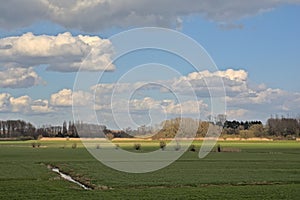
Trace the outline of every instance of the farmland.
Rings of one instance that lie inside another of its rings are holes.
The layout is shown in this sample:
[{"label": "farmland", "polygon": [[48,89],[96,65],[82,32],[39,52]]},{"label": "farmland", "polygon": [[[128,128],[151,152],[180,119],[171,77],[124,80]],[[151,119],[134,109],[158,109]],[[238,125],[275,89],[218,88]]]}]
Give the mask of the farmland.
[{"label": "farmland", "polygon": [[[178,160],[169,166],[156,172],[141,174],[128,174],[111,169],[105,166],[91,156],[79,141],[39,141],[40,147],[32,148],[33,141],[0,141],[0,199],[142,199],[156,199],[160,198],[177,199],[298,199],[300,195],[300,143],[295,141],[275,141],[265,142],[245,141],[219,142],[222,148],[234,150],[230,152],[212,152],[204,159],[199,159],[197,153],[188,151]],[[84,190],[75,184],[62,179],[49,169],[49,165],[57,167],[62,171],[91,186],[94,190]],[[139,141],[141,145],[141,152],[147,152],[159,148],[159,141]],[[133,151],[133,145],[137,141],[118,141],[118,145],[125,150]],[[198,151],[202,143],[198,141],[193,143]],[[76,148],[72,148],[73,144],[76,143]]]}]

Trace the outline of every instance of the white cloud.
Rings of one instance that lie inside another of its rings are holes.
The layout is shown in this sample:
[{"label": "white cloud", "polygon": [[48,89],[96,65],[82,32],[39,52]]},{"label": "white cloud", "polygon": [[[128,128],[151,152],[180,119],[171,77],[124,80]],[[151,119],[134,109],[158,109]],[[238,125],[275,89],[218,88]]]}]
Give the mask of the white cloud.
[{"label": "white cloud", "polygon": [[74,36],[67,32],[56,36],[44,35],[34,35],[31,33],[27,33],[20,36],[12,37],[8,37],[0,39],[0,64],[17,66],[18,67],[25,67],[43,65],[48,65],[47,69],[50,70],[64,72],[72,72],[77,71],[81,66],[81,70],[86,71],[93,71],[114,70],[114,65],[109,65],[111,61],[110,59],[113,53],[112,45],[109,40],[94,36],[81,36],[83,35]]},{"label": "white cloud", "polygon": [[51,105],[60,106],[72,106],[72,91],[69,89],[64,89],[62,90],[57,93],[51,95],[50,101]]},{"label": "white cloud", "polygon": [[262,91],[251,91],[251,93],[245,93],[247,92],[240,93],[236,96],[232,97],[227,97],[227,102],[231,105],[248,105],[257,104],[255,105],[264,104],[273,104],[273,106],[275,102],[279,103],[285,101],[285,99],[290,99],[292,94],[291,93],[278,89],[274,89],[268,88]]},{"label": "white cloud", "polygon": [[[138,113],[139,110],[143,112],[143,109],[153,109],[157,107],[164,109],[166,114],[178,114],[181,112],[189,114],[195,113],[195,102],[200,106],[201,115],[208,114],[209,106],[200,100],[210,98],[209,91],[210,90],[217,92],[224,89],[214,82],[221,80],[223,80],[226,93],[226,98],[228,109],[227,113],[229,117],[246,119],[248,117],[255,120],[258,116],[266,117],[273,113],[291,112],[298,113],[300,112],[300,94],[277,89],[269,88],[265,84],[255,85],[249,85],[248,74],[245,70],[237,70],[229,69],[224,71],[209,72],[209,71],[196,72],[170,80],[157,80],[157,83],[168,86],[173,93],[181,95],[185,95],[187,90],[193,88],[200,102],[190,101],[192,102],[187,101],[176,103],[174,101],[165,99],[165,101],[157,100],[151,98],[137,99],[133,101],[130,101],[130,108]],[[97,102],[97,108],[101,109],[106,108],[110,108],[110,102],[113,88],[120,98],[115,103],[115,107],[122,109],[128,107],[128,101],[125,99],[122,100],[122,94],[130,94],[130,93],[146,83],[138,82],[136,83],[120,83],[116,85],[114,84],[102,84],[92,87],[92,90],[96,89],[96,93],[99,98]],[[208,88],[206,83],[209,83],[210,88]],[[168,93],[171,91],[163,91],[162,92]]]},{"label": "white cloud", "polygon": [[10,103],[10,99],[11,95],[7,93],[0,93],[0,111],[3,112],[8,111],[9,109]]},{"label": "white cloud", "polygon": [[202,0],[155,0],[151,1],[147,0],[74,0],[70,1],[52,0],[32,0],[22,1],[12,0],[6,2],[0,9],[0,27],[7,28],[15,28],[29,25],[38,20],[49,20],[68,28],[73,28],[90,31],[102,30],[106,28],[119,27],[142,26],[164,26],[177,25],[179,17],[188,16],[194,14],[198,14],[210,20],[225,23],[234,21],[244,17],[250,16],[269,11],[281,5],[290,4],[297,4],[300,0],[258,0],[246,1],[226,0],[228,1],[212,0],[208,1]]},{"label": "white cloud", "polygon": [[206,110],[208,106],[202,101],[194,101],[190,100],[190,101],[179,102],[175,102],[172,100],[164,99],[166,100],[156,100],[152,98],[148,97],[143,98],[145,99],[134,99],[129,102],[131,112],[132,110],[137,111],[152,110],[156,109],[166,114],[184,114],[182,115],[196,114],[200,112],[201,111]]},{"label": "white cloud", "polygon": [[207,70],[199,72],[194,72],[189,74],[185,79],[190,81],[193,80],[199,80],[204,78],[208,78],[219,77],[225,78],[230,80],[235,81],[241,82],[247,80],[248,74],[245,70],[238,70],[228,69],[225,71],[221,71],[211,72]]},{"label": "white cloud", "polygon": [[31,108],[33,112],[38,113],[46,113],[54,111],[52,110],[54,109],[49,107],[49,103],[48,100],[45,100],[39,99],[34,101],[33,101],[31,105]]},{"label": "white cloud", "polygon": [[32,67],[26,68],[17,68],[11,67],[13,68],[0,69],[0,88],[26,88],[37,85],[46,83],[42,80],[42,78],[38,76],[38,74],[34,71]]},{"label": "white cloud", "polygon": [[204,113],[207,111],[208,105],[201,100],[199,101],[190,101],[192,100],[188,101],[177,103],[172,102],[164,108],[166,113],[171,114],[181,114],[186,115]]},{"label": "white cloud", "polygon": [[298,110],[300,110],[300,93],[295,94],[292,98],[291,97],[289,101],[285,101],[282,106],[282,109],[289,112],[294,112]]},{"label": "white cloud", "polygon": [[105,103],[97,103],[95,108],[97,112],[98,120],[110,126],[122,128],[130,126],[131,127],[135,127],[143,125],[149,125],[154,126],[155,124],[159,124],[163,121],[169,118],[180,117],[189,117],[193,116],[195,117],[201,115],[205,116],[207,109],[208,105],[201,101],[194,101],[190,100],[181,102],[176,102],[170,99],[165,99],[161,100],[148,97],[138,99],[132,99],[128,100],[118,98],[113,101]]},{"label": "white cloud", "polygon": [[154,109],[159,109],[160,107],[160,101],[157,101],[152,98],[148,97],[146,97],[142,99],[133,99],[129,101],[130,110],[139,111]]},{"label": "white cloud", "polygon": [[244,109],[233,109],[231,110],[227,110],[226,115],[228,120],[229,119],[236,119],[234,120],[244,119],[245,116],[248,112],[248,110]]},{"label": "white cloud", "polygon": [[[55,111],[59,115],[66,112],[71,113],[71,108],[74,98],[74,106],[79,106],[80,109],[87,110],[95,109],[102,116],[101,120],[110,123],[110,119],[115,120],[111,110],[114,108],[114,113],[117,113],[117,117],[125,120],[122,124],[124,127],[129,120],[128,113],[132,116],[133,120],[137,120],[139,125],[148,122],[150,115],[157,123],[167,117],[172,117],[180,115],[187,116],[195,116],[199,111],[199,107],[202,119],[206,119],[206,117],[210,112],[209,98],[203,95],[203,91],[201,88],[205,86],[202,78],[212,82],[217,78],[223,78],[226,90],[231,90],[227,95],[227,114],[229,119],[263,119],[270,116],[271,114],[300,113],[300,93],[295,93],[282,90],[269,88],[263,84],[256,86],[248,87],[248,76],[246,71],[242,70],[224,70],[226,71],[210,72],[207,71],[189,74],[172,80],[158,80],[162,85],[164,82],[177,87],[170,87],[171,90],[184,94],[186,84],[190,82],[191,86],[198,92],[197,99],[192,100],[191,96],[185,96],[179,100],[174,99],[163,90],[159,96],[153,95],[158,88],[148,89],[138,94],[143,94],[143,96],[131,96],[128,100],[128,95],[134,90],[145,84],[141,82],[131,83],[119,83],[116,88],[117,98],[111,99],[112,92],[116,85],[111,83],[102,83],[90,88],[88,91],[73,91],[70,89],[63,89],[51,95],[50,100],[42,99],[34,100],[27,96],[15,97],[7,93],[0,93],[0,113],[19,113],[27,115],[34,114],[43,114]],[[93,96],[96,88],[95,101]],[[147,96],[147,92],[150,92],[151,96]]]},{"label": "white cloud", "polygon": [[28,95],[18,97],[14,97],[10,94],[6,93],[0,93],[0,112],[7,113],[15,113],[31,115],[32,114],[42,114],[49,113],[53,112],[53,110],[48,104],[48,100],[42,100],[40,99],[36,100],[32,100],[31,97],[27,96]]},{"label": "white cloud", "polygon": [[30,110],[31,99],[30,97],[26,95],[27,96],[16,97],[18,98],[12,97],[10,99],[11,111],[13,112],[28,113]]},{"label": "white cloud", "polygon": [[[174,80],[172,84],[172,89],[176,92],[185,93],[188,89],[192,87],[198,97],[210,97],[211,92],[215,94],[215,96],[220,93],[220,95],[224,94],[224,89],[228,96],[234,96],[242,92],[249,92],[249,87],[248,89],[247,83],[248,75],[246,71],[242,70],[235,70],[229,69],[225,71],[208,72],[210,71],[193,72],[185,76],[180,77]],[[224,82],[224,88],[222,83],[223,84]]]},{"label": "white cloud", "polygon": [[69,107],[73,105],[74,103],[74,106],[89,106],[91,102],[92,96],[92,94],[87,92],[81,91],[74,92],[70,89],[63,89],[58,92],[51,95],[50,100],[51,105],[61,107],[59,106],[65,107]]},{"label": "white cloud", "polygon": [[[197,101],[191,100],[180,102],[175,102],[174,100],[170,99],[157,100],[153,98],[149,97],[139,99],[129,99],[129,100],[121,98],[116,98],[113,100],[110,98],[106,98],[107,101],[96,101],[96,110],[101,110],[103,111],[113,109],[117,113],[126,113],[128,112],[145,114],[145,112],[152,111],[158,112],[166,114],[172,114],[177,115],[184,114],[182,115],[196,114],[200,112],[207,112],[208,105],[201,100]],[[105,98],[101,96],[100,99]]]},{"label": "white cloud", "polygon": [[[198,97],[210,97],[210,92],[214,91],[215,93],[220,92],[220,94],[224,94],[224,89],[226,90],[226,94],[230,96],[234,96],[243,92],[249,93],[251,90],[248,86],[248,73],[244,70],[237,70],[229,69],[224,71],[209,72],[209,71],[194,72],[184,76],[170,80],[154,80],[152,81],[158,85],[149,84],[146,82],[124,83],[103,83],[92,86],[91,90],[95,92],[97,97],[101,96],[101,100],[105,96],[112,96],[113,92],[118,95],[122,94],[131,93],[138,90],[157,89],[160,85],[160,91],[167,93],[173,92],[175,94],[187,95],[192,95],[193,90]],[[223,87],[223,81],[224,83],[224,88]]]}]

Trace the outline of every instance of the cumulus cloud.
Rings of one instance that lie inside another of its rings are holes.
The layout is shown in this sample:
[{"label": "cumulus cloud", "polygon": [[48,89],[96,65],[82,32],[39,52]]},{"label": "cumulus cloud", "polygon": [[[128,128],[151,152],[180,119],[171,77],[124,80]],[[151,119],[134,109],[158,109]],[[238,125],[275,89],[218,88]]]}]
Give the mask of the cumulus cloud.
[{"label": "cumulus cloud", "polygon": [[234,21],[244,17],[254,15],[271,10],[281,5],[288,4],[294,4],[299,3],[299,0],[260,0],[244,1],[230,0],[226,1],[214,0],[207,1],[203,0],[156,0],[152,1],[146,0],[74,0],[70,1],[50,0],[31,0],[23,1],[13,0],[5,3],[0,9],[0,27],[13,28],[29,25],[38,20],[49,20],[68,28],[73,28],[90,31],[102,30],[106,28],[119,27],[144,26],[163,26],[178,25],[178,18],[195,14],[203,16],[208,19],[213,21],[225,23]]},{"label": "cumulus cloud", "polygon": [[10,99],[11,111],[13,112],[28,113],[30,110],[31,99],[30,97],[26,95],[27,96],[16,97],[18,98],[12,97]]},{"label": "cumulus cloud", "polygon": [[242,105],[252,105],[269,104],[277,102],[278,103],[282,102],[287,98],[291,98],[292,93],[290,93],[286,91],[278,89],[267,88],[266,90],[260,91],[253,91],[252,89],[251,93],[242,92],[237,95],[233,97],[227,97],[227,103],[230,105],[237,105],[235,106]]},{"label": "cumulus cloud", "polygon": [[51,95],[50,100],[51,105],[55,106],[68,107],[73,106],[71,105],[78,106],[86,106],[90,105],[92,97],[92,94],[88,92],[80,91],[74,92],[70,89],[63,89],[58,92]]},{"label": "cumulus cloud", "polygon": [[207,70],[199,72],[195,72],[188,74],[189,75],[185,78],[184,76],[183,79],[190,80],[199,80],[205,78],[209,78],[220,77],[228,79],[233,81],[237,81],[241,82],[246,80],[248,76],[248,73],[244,70],[238,70],[228,69],[225,71],[221,71],[211,72]]},{"label": "cumulus cloud", "polygon": [[[175,98],[161,90],[157,97],[155,90],[160,90],[160,87],[155,87],[147,86],[145,91],[136,96],[132,95],[132,89],[139,89],[147,83],[140,82],[112,84],[114,83],[103,83],[96,85],[85,91],[73,91],[70,89],[64,89],[52,94],[49,100],[43,99],[34,100],[27,96],[15,97],[7,93],[0,93],[0,112],[5,113],[42,114],[56,111],[57,113],[64,112],[71,112],[71,105],[84,109],[91,110],[95,109],[102,117],[98,118],[104,121],[110,119],[114,119],[113,113],[117,113],[117,117],[125,120],[122,125],[126,126],[129,122],[128,113],[133,116],[133,119],[139,121],[139,124],[149,121],[149,115],[154,115],[153,119],[164,120],[166,116],[171,117],[180,115],[187,116],[195,116],[199,111],[204,120],[210,112],[209,96],[204,96],[203,89],[206,85],[204,80],[213,82],[217,78],[223,79],[226,92],[227,114],[229,119],[251,119],[264,118],[277,113],[300,113],[300,93],[295,93],[277,89],[270,88],[262,84],[249,87],[248,81],[248,73],[243,70],[235,70],[229,69],[224,71],[210,72],[206,71],[196,72],[177,78],[170,80],[158,80],[159,84],[165,85],[168,84],[171,93],[174,91],[185,97],[181,99]],[[197,100],[185,95],[185,86],[188,82],[197,95]],[[113,89],[117,94],[116,98],[112,99]],[[215,90],[215,87],[209,89]]]},{"label": "cumulus cloud", "polygon": [[154,84],[150,84],[147,82],[121,83],[103,83],[92,86],[91,90],[95,92],[96,96],[112,96],[113,92],[116,94],[127,93],[131,93],[138,90],[150,90],[159,89],[161,92],[178,94],[185,95],[191,95],[195,93],[198,97],[210,97],[210,92],[224,94],[224,88],[227,95],[230,96],[234,96],[243,92],[251,92],[247,82],[248,80],[248,73],[244,70],[239,70],[227,69],[229,70],[212,72],[205,70],[207,71],[194,72],[187,75],[178,77],[171,80],[153,80]]},{"label": "cumulus cloud", "polygon": [[111,61],[110,59],[113,53],[112,45],[109,40],[101,38],[97,36],[85,36],[81,35],[75,36],[68,32],[55,36],[45,35],[35,35],[31,33],[27,33],[20,36],[8,37],[0,39],[0,64],[26,68],[30,66],[47,65],[48,70],[64,72],[71,72],[78,71],[79,68],[84,71],[93,71],[114,70],[114,65],[109,65]]},{"label": "cumulus cloud", "polygon": [[210,97],[212,93],[214,97],[221,95],[224,95],[225,91],[227,96],[234,96],[242,92],[249,92],[249,89],[247,85],[248,73],[244,70],[239,70],[227,69],[229,70],[212,72],[207,71],[195,72],[191,73],[186,76],[182,76],[173,80],[171,84],[172,91],[174,91],[177,93],[181,93],[185,94],[188,89],[191,87],[199,98]]},{"label": "cumulus cloud", "polygon": [[48,100],[45,100],[39,99],[34,101],[31,104],[31,108],[33,112],[38,113],[46,113],[54,111],[52,110],[54,109],[49,107],[49,103]]},{"label": "cumulus cloud", "polygon": [[61,106],[72,106],[72,91],[69,89],[64,89],[62,90],[57,93],[51,95],[50,102],[52,105]]},{"label": "cumulus cloud", "polygon": [[174,101],[173,99],[157,99],[149,97],[138,99],[132,99],[128,100],[124,99],[117,99],[114,101],[109,102],[105,104],[96,104],[95,108],[96,108],[98,120],[108,125],[117,124],[113,125],[120,128],[129,127],[135,127],[147,124],[148,125],[154,126],[155,124],[159,124],[163,121],[169,118],[180,117],[189,117],[193,116],[196,117],[203,114],[203,117],[207,112],[207,107],[209,106],[202,101],[195,101],[189,100],[181,102]]},{"label": "cumulus cloud", "polygon": [[189,100],[191,101],[187,101],[178,103],[174,103],[174,101],[170,102],[167,106],[164,107],[165,112],[169,114],[189,114],[187,115],[194,114],[203,113],[207,111],[208,107],[208,105],[201,100],[197,101],[195,101]]},{"label": "cumulus cloud", "polygon": [[0,69],[0,88],[26,88],[37,85],[46,83],[42,80],[42,78],[38,76],[38,74],[34,71],[32,67],[26,68],[16,68],[12,68]]},{"label": "cumulus cloud", "polygon": [[30,97],[26,95],[18,97],[15,97],[10,94],[6,93],[0,93],[0,112],[10,113],[29,114],[42,114],[49,113],[53,112],[53,110],[48,104],[48,100],[41,100],[43,99],[34,100]]},{"label": "cumulus cloud", "polygon": [[5,112],[3,111],[8,111],[9,109],[10,103],[10,99],[11,95],[7,93],[0,93],[0,111]]},{"label": "cumulus cloud", "polygon": [[[244,70],[238,70],[228,69],[228,70],[212,72],[207,71],[195,72],[170,80],[157,80],[156,82],[160,85],[167,85],[170,90],[167,91],[161,90],[162,93],[169,93],[170,91],[176,94],[183,95],[187,95],[186,90],[193,89],[199,100],[199,102],[190,101],[176,103],[175,101],[165,99],[165,101],[157,100],[150,98],[138,99],[129,102],[131,110],[153,109],[157,107],[164,109],[166,114],[177,114],[181,112],[190,114],[195,113],[195,105],[199,104],[202,108],[201,112],[209,110],[209,106],[200,100],[211,98],[209,91],[214,91],[214,93],[225,89],[227,107],[229,108],[227,113],[230,118],[241,118],[259,113],[270,115],[270,113],[295,112],[300,112],[299,101],[300,103],[300,93],[294,93],[278,89],[268,88],[265,84],[255,85],[249,84],[248,73]],[[115,90],[115,91],[121,99],[123,94],[129,94],[147,83],[137,82],[135,83],[120,83],[116,84],[104,83],[92,87],[92,91],[96,91],[96,98],[98,95],[99,99],[97,102],[98,108],[101,109],[110,107],[112,91]],[[120,109],[128,107],[128,101],[122,101],[119,99],[115,106]],[[224,88],[216,83],[221,78],[224,84]],[[299,110],[294,112],[293,109]],[[252,116],[253,120],[256,116]],[[153,90],[158,88],[152,88]]]},{"label": "cumulus cloud", "polygon": [[249,111],[245,109],[230,109],[232,110],[227,110],[226,115],[228,119],[234,119],[236,120],[243,119],[244,116],[245,118],[245,116]]},{"label": "cumulus cloud", "polygon": [[153,110],[155,110],[165,114],[178,114],[176,115],[185,114],[196,114],[203,111],[206,111],[208,105],[202,101],[192,101],[192,100],[181,102],[175,102],[174,100],[168,99],[160,100],[156,100],[150,97],[146,97],[142,99],[134,99],[128,100],[122,99],[106,104],[103,105],[99,104],[97,108],[100,109],[106,109],[112,107],[117,112],[127,112],[129,111],[135,113]]},{"label": "cumulus cloud", "polygon": [[[60,91],[51,95],[50,99],[33,99],[27,95],[21,96],[16,97],[8,93],[0,93],[0,113],[16,113],[28,115],[39,114],[44,114],[56,112],[59,116],[61,112],[71,112],[70,108],[73,103],[73,106],[91,106],[91,93],[85,92],[84,91],[74,92],[69,89],[64,89]],[[74,105],[72,99],[74,97]]]}]

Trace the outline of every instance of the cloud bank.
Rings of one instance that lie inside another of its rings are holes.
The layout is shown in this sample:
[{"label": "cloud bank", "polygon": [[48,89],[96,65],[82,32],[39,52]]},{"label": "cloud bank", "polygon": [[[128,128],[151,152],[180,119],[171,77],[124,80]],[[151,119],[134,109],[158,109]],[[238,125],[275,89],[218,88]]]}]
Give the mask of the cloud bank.
[{"label": "cloud bank", "polygon": [[[205,80],[212,83],[216,78],[222,77],[226,91],[227,113],[229,119],[248,119],[267,118],[271,114],[296,113],[300,113],[300,93],[294,92],[290,92],[279,89],[269,88],[262,85],[254,86],[248,85],[248,73],[244,70],[235,70],[229,69],[224,71],[211,72],[205,71],[192,73],[170,80],[157,80],[161,85],[168,84],[170,91],[175,91],[179,94],[185,95],[187,81],[192,86],[198,98],[197,100],[192,100],[189,96],[181,102],[175,99],[167,97],[162,98],[167,91],[160,90],[162,95],[158,96],[133,96],[128,100],[126,94],[133,88],[139,88],[143,91],[143,82],[112,84],[114,83],[103,83],[93,86],[88,91],[73,91],[70,89],[63,89],[55,93],[51,94],[49,99],[37,99],[35,100],[28,96],[14,96],[8,93],[0,93],[0,113],[18,113],[22,115],[43,115],[51,113],[71,113],[72,105],[78,107],[94,109],[107,119],[113,120],[112,116],[112,108],[114,108],[114,112],[118,113],[118,117],[128,120],[127,116],[128,109],[134,120],[145,122],[140,118],[147,117],[151,114],[155,113],[157,118],[163,120],[165,116],[177,116],[182,114],[185,116],[192,116],[198,113],[199,109],[203,120],[210,114],[210,104],[205,100],[210,99],[206,90],[219,90],[211,84],[212,88],[207,88]],[[111,97],[113,89],[118,93],[118,97],[111,101]],[[153,90],[157,90],[158,88],[146,86],[145,91]],[[130,122],[126,121],[123,125]]]},{"label": "cloud bank", "polygon": [[[27,26],[35,22],[42,20],[48,20],[56,23],[68,28],[78,29],[86,31],[95,31],[109,28],[118,27],[147,26],[161,26],[168,27],[173,25],[180,26],[181,17],[193,15],[200,15],[205,18],[222,24],[235,21],[244,17],[256,15],[260,13],[269,11],[279,6],[287,4],[299,4],[300,0],[255,0],[249,1],[229,0],[225,1],[217,0],[212,0],[208,1],[204,0],[151,0],[153,1],[145,0],[71,0],[67,1],[55,0],[29,0],[25,1],[17,0],[6,1],[0,8],[0,27],[9,29]],[[232,28],[232,25],[228,26],[221,25],[225,28]]]},{"label": "cloud bank", "polygon": [[[158,85],[167,86],[170,90],[167,91],[161,90],[160,93],[168,93],[172,91],[180,95],[187,95],[186,91],[192,88],[198,98],[197,102],[191,101],[177,102],[172,99],[157,100],[152,98],[145,98],[128,101],[121,99],[122,94],[132,93],[132,89],[144,88],[140,86],[146,85],[145,90],[154,89],[142,82],[110,84],[112,83],[103,83],[96,85],[91,88],[95,93],[95,100],[99,105],[98,109],[103,110],[111,106],[111,98],[113,89],[119,94],[116,102],[113,102],[113,107],[126,110],[128,105],[137,112],[140,107],[140,111],[160,107],[167,114],[178,114],[182,111],[183,114],[196,114],[195,105],[199,105],[202,116],[210,115],[208,102],[202,101],[210,98],[210,91],[216,93],[221,90],[225,89],[226,94],[227,112],[228,117],[232,119],[257,119],[257,117],[263,119],[274,113],[300,113],[300,93],[294,92],[290,92],[279,89],[269,88],[263,85],[259,85],[255,86],[249,85],[248,74],[245,70],[239,70],[227,69],[229,70],[212,72],[207,71],[195,72],[170,80],[157,80]],[[221,77],[224,83],[224,88],[220,88],[219,86],[214,84]],[[206,84],[209,83],[210,89]]]}]

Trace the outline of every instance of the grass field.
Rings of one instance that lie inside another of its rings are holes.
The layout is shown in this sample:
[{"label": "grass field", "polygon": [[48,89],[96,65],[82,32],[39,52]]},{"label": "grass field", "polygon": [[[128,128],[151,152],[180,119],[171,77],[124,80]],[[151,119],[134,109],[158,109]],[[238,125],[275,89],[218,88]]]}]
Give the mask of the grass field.
[{"label": "grass field", "polygon": [[[79,142],[76,149],[71,148],[73,141],[40,141],[41,148],[31,148],[32,141],[20,142],[12,142],[6,141],[0,143],[0,199],[132,199],[300,199],[300,142],[293,141],[289,142],[219,142],[223,148],[242,150],[238,152],[212,152],[204,159],[200,160],[196,152],[187,152],[177,161],[166,168],[155,172],[143,174],[130,174],[116,171],[105,166],[91,156]],[[47,165],[54,166],[76,178],[93,186],[95,189],[90,191],[84,190],[75,184],[62,179],[55,173],[48,169]],[[157,149],[159,142],[141,142],[142,152]],[[133,150],[133,142],[118,142],[121,148]],[[195,142],[198,150],[202,142]]]}]

